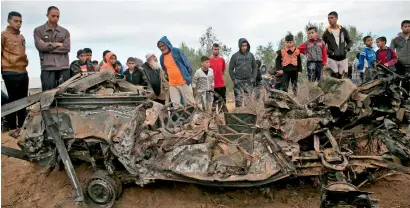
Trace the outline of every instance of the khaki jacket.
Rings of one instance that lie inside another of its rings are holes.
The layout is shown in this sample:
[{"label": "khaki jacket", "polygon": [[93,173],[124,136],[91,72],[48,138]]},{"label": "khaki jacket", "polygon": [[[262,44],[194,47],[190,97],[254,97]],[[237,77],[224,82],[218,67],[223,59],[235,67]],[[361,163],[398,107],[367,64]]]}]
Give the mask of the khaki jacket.
[{"label": "khaki jacket", "polygon": [[12,72],[23,73],[27,72],[26,69],[28,65],[28,61],[26,53],[25,39],[20,33],[20,31],[7,27],[7,29],[1,33],[1,72]]}]

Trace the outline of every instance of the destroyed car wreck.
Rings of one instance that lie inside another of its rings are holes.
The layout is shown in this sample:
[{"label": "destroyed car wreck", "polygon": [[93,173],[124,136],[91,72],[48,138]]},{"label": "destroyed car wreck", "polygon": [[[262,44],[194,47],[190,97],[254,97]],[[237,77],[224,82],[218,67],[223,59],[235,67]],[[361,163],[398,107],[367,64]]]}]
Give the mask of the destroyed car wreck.
[{"label": "destroyed car wreck", "polygon": [[[257,115],[238,113],[220,113],[218,107],[213,115],[209,115],[194,106],[175,109],[150,101],[150,91],[127,83],[122,79],[105,72],[77,75],[53,90],[42,92],[21,100],[2,106],[2,113],[9,113],[32,105],[18,142],[20,150],[2,146],[2,154],[22,159],[53,168],[62,163],[77,195],[69,200],[84,202],[90,207],[112,207],[121,194],[123,184],[135,183],[141,186],[160,180],[176,181],[222,187],[247,187],[260,186],[280,180],[297,177],[316,177],[322,186],[321,207],[333,207],[337,205],[350,205],[354,207],[378,207],[378,202],[370,197],[370,193],[358,190],[364,181],[359,175],[372,176],[380,170],[394,170],[409,174],[410,146],[410,134],[408,126],[410,118],[407,86],[400,86],[400,81],[406,79],[379,66],[380,73],[372,80],[357,87],[349,80],[339,80],[328,77],[319,83],[320,93],[305,104],[300,103],[282,91],[269,90],[270,95],[265,104],[262,123],[256,123]],[[89,162],[96,173],[85,182],[82,189],[72,166],[78,161]]]}]

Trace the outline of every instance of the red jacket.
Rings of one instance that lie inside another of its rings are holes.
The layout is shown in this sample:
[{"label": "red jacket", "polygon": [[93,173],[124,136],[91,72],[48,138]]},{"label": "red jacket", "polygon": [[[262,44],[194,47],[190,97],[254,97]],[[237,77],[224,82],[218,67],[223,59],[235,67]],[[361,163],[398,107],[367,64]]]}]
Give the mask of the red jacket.
[{"label": "red jacket", "polygon": [[387,63],[389,67],[394,66],[398,61],[398,59],[395,51],[387,47],[386,49],[381,49],[377,50],[376,55],[376,59],[380,61],[381,64],[383,64]]},{"label": "red jacket", "polygon": [[219,57],[216,59],[214,59],[211,55],[210,60],[210,68],[212,68],[214,73],[214,88],[218,88],[223,87],[225,86],[224,79],[224,71],[226,70],[226,66],[225,61],[223,57]]},{"label": "red jacket", "polygon": [[[311,39],[310,39],[304,43],[301,44],[298,48],[300,52],[301,53],[307,56],[308,61],[321,61],[323,65],[326,65],[327,61],[327,53],[326,44],[320,39],[315,40]],[[320,48],[320,50],[319,51],[313,50],[309,50],[312,49],[315,47]],[[315,54],[319,52],[321,54]]]}]

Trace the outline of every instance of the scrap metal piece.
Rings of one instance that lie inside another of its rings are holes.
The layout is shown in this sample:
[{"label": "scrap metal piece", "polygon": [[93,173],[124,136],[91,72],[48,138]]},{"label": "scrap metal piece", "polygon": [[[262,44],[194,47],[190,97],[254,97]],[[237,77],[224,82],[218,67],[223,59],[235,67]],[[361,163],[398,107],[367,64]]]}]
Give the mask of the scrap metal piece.
[{"label": "scrap metal piece", "polygon": [[284,132],[287,136],[287,139],[290,141],[297,142],[308,137],[312,135],[315,130],[319,127],[319,122],[322,120],[319,118],[309,118],[305,119],[287,119],[287,120],[283,127]]},{"label": "scrap metal piece", "polygon": [[[1,115],[4,116],[8,115],[19,110],[30,106],[39,101],[42,96],[42,95],[47,92],[39,92],[35,94],[15,101],[14,101],[1,106]],[[76,74],[78,75],[72,77],[64,83],[57,88],[59,88],[58,93],[64,92],[64,91],[68,85],[75,81],[76,79],[80,77],[80,74]]]},{"label": "scrap metal piece", "polygon": [[[296,100],[289,95],[288,93],[283,91],[270,88],[266,88],[270,93],[270,97],[268,98],[278,100],[285,102],[287,106],[290,106],[294,108],[303,108],[301,104]],[[280,107],[281,106],[282,106],[286,108],[284,104],[282,103],[278,103]],[[269,105],[269,100],[265,103],[268,105]]]},{"label": "scrap metal piece", "polygon": [[89,88],[96,85],[101,83],[107,80],[114,78],[114,74],[107,70],[102,72],[96,73],[91,74],[76,82],[72,83],[67,86],[67,92],[80,92],[84,91]]},{"label": "scrap metal piece", "polygon": [[318,86],[322,89],[325,94],[324,97],[324,104],[328,106],[333,107],[341,108],[343,104],[347,102],[350,98],[352,94],[356,89],[357,88],[355,84],[349,79],[338,79],[330,77],[325,77],[319,84]]},{"label": "scrap metal piece", "polygon": [[335,207],[338,205],[351,205],[357,207],[374,208],[378,208],[379,204],[377,200],[370,199],[371,192],[358,191],[360,190],[353,185],[348,183],[342,182],[334,182],[324,188],[322,192],[320,208],[326,208]]},{"label": "scrap metal piece", "polygon": [[342,163],[338,164],[332,164],[328,163],[324,157],[324,155],[323,153],[319,153],[321,160],[322,164],[327,168],[331,170],[341,171],[345,170],[349,162],[348,161],[348,160],[344,154],[342,154],[342,159],[343,159]]},{"label": "scrap metal piece", "polygon": [[2,116],[6,116],[21,109],[28,107],[39,101],[41,97],[44,92],[40,92],[33,95],[17,100],[6,104],[1,106],[1,114]]},{"label": "scrap metal piece", "polygon": [[84,198],[83,192],[70,159],[68,152],[59,132],[57,124],[53,119],[51,114],[49,111],[49,107],[53,100],[55,94],[58,90],[51,90],[53,91],[48,91],[41,96],[40,103],[42,107],[41,115],[42,115],[45,126],[49,136],[53,139],[57,148],[60,157],[64,165],[69,179],[75,191],[76,195],[72,200],[76,202],[83,202]]},{"label": "scrap metal piece", "polygon": [[103,95],[97,94],[85,95],[81,94],[77,95],[73,94],[64,94],[56,97],[59,106],[64,106],[77,105],[81,106],[86,105],[97,105],[95,104],[102,105],[133,105],[131,104],[137,105],[146,101],[146,97],[138,93],[118,93],[113,95]]},{"label": "scrap metal piece", "polygon": [[15,158],[23,160],[30,161],[27,157],[23,151],[16,149],[4,146],[1,146],[1,154],[6,156]]}]

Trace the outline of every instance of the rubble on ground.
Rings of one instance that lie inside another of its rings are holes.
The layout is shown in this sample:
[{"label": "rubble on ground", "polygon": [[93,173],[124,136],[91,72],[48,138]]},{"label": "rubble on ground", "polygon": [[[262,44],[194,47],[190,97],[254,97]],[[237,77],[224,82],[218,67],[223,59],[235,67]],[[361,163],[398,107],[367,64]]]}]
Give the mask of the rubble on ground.
[{"label": "rubble on ground", "polygon": [[[357,154],[356,149],[367,148],[359,151],[371,152],[376,155],[381,155],[388,153],[405,161],[410,160],[409,154],[410,144],[409,124],[410,118],[410,108],[408,94],[403,87],[395,85],[400,83],[401,78],[388,71],[381,71],[379,77],[381,77],[357,86],[348,79],[338,79],[330,77],[325,77],[318,85],[322,92],[314,99],[304,105],[300,105],[286,93],[274,90],[271,90],[271,96],[265,103],[266,108],[264,117],[267,122],[263,125],[274,130],[289,142],[299,142],[314,136],[316,131],[329,131],[332,136],[337,140],[339,145]],[[368,145],[362,146],[363,141]],[[380,71],[385,67],[380,66]],[[372,141],[372,145],[368,144]]]}]

